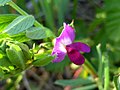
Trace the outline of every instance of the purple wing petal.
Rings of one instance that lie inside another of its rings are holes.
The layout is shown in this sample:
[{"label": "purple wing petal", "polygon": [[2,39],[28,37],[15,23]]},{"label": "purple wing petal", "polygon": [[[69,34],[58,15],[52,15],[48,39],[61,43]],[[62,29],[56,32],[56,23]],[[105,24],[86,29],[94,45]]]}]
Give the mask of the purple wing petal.
[{"label": "purple wing petal", "polygon": [[55,62],[59,62],[63,60],[65,56],[67,51],[66,50],[63,44],[61,44],[60,39],[56,39],[54,47],[51,55],[53,56],[56,55],[56,58],[52,61]]},{"label": "purple wing petal", "polygon": [[63,52],[66,53],[67,52],[63,44],[62,44],[60,39],[58,38],[56,38],[55,41],[54,47],[52,53],[53,56],[56,52],[57,53]]},{"label": "purple wing petal", "polygon": [[62,32],[58,38],[59,38],[64,45],[68,45],[72,43],[74,40],[75,36],[75,32],[73,28],[71,26],[67,25],[64,23],[64,28]]},{"label": "purple wing petal", "polygon": [[73,48],[82,52],[88,52],[86,53],[90,52],[90,47],[89,46],[85,44],[80,42],[75,42],[77,43],[73,43],[69,45],[66,46],[69,47]]},{"label": "purple wing petal", "polygon": [[70,47],[66,47],[68,56],[73,63],[77,65],[79,65],[83,64],[85,60],[83,56],[79,53],[80,52]]},{"label": "purple wing petal", "polygon": [[51,62],[61,62],[64,58],[66,54],[67,53],[61,52],[60,53],[56,53],[56,58]]}]

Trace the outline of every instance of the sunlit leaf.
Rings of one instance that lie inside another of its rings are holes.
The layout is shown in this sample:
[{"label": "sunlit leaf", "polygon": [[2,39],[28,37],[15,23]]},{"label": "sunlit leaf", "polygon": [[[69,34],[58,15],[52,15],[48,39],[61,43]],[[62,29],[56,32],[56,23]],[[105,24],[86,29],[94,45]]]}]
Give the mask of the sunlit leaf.
[{"label": "sunlit leaf", "polygon": [[33,27],[29,29],[26,31],[26,36],[31,39],[41,39],[49,37],[54,37],[54,35],[49,29],[45,28],[35,27]]},{"label": "sunlit leaf", "polygon": [[29,15],[27,16],[20,16],[15,19],[8,25],[4,31],[5,32],[6,32],[11,35],[17,34],[23,31],[24,31],[33,25],[35,20],[33,16]]},{"label": "sunlit leaf", "polygon": [[7,3],[11,1],[12,0],[0,0],[0,6],[2,6]]},{"label": "sunlit leaf", "polygon": [[0,17],[0,32],[4,30],[14,19],[18,17],[18,15],[14,14],[1,14]]},{"label": "sunlit leaf", "polygon": [[0,39],[4,39],[9,38],[11,37],[7,34],[0,34]]}]

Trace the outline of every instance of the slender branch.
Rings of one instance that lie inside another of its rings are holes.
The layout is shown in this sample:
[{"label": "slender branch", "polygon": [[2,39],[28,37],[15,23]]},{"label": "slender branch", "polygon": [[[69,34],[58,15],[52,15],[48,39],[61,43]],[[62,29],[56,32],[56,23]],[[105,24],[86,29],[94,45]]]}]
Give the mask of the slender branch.
[{"label": "slender branch", "polygon": [[101,44],[98,44],[96,47],[98,55],[99,62],[98,73],[99,78],[98,81],[98,86],[99,90],[103,90],[102,82],[103,80],[102,81],[103,73],[103,59],[101,50],[100,46],[101,48]]},{"label": "slender branch", "polygon": [[108,58],[109,58],[107,54],[108,53],[105,53],[103,58],[104,60],[104,78],[105,76],[104,83],[104,90],[109,90],[109,62]]}]

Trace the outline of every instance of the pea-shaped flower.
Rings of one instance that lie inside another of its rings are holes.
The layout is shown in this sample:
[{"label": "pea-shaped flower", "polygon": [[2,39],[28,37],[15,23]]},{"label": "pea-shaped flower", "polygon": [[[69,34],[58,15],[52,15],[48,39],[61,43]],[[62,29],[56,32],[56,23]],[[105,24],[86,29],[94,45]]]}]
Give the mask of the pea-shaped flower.
[{"label": "pea-shaped flower", "polygon": [[86,53],[90,52],[90,47],[87,45],[83,43],[79,42],[73,42],[75,38],[75,31],[73,27],[68,24],[64,23],[64,28],[62,32],[59,37],[56,38],[55,41],[54,47],[51,55],[53,56],[56,55],[55,59],[51,62],[61,62],[64,58],[67,53],[68,55],[68,56],[71,61],[72,62],[77,65],[79,65],[83,64],[85,60],[84,56],[79,53],[82,52],[86,52]]}]

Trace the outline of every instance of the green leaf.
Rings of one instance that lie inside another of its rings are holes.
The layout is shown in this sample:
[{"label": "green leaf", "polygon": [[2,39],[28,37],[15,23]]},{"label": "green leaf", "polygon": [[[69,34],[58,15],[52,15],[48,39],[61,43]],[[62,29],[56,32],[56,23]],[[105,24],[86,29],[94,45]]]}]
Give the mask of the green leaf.
[{"label": "green leaf", "polygon": [[9,38],[11,37],[7,34],[0,34],[0,39],[4,39],[3,40],[7,38]]},{"label": "green leaf", "polygon": [[11,63],[17,67],[23,69],[25,69],[25,64],[24,57],[23,53],[21,49],[18,45],[13,44],[9,44],[10,48],[8,48],[6,49],[6,53]]},{"label": "green leaf", "polygon": [[4,53],[0,50],[0,66],[2,66],[7,67],[11,65],[10,61],[9,60]]},{"label": "green leaf", "polygon": [[20,16],[18,17],[9,24],[4,31],[5,32],[6,32],[11,35],[17,34],[24,31],[29,28],[33,25],[35,20],[33,16],[29,15],[27,16]]},{"label": "green leaf", "polygon": [[0,0],[0,6],[2,6],[7,3],[11,1],[12,0]]},{"label": "green leaf", "polygon": [[98,87],[97,86],[96,84],[92,84],[90,85],[82,86],[71,90],[93,90]]},{"label": "green leaf", "polygon": [[42,54],[36,54],[35,57],[35,62],[34,60],[33,65],[38,66],[44,66],[51,62],[54,58],[54,57],[49,54],[51,53],[44,53]]},{"label": "green leaf", "polygon": [[31,40],[30,39],[26,37],[25,33],[18,33],[20,34],[16,34],[10,37],[12,39],[15,41],[24,42]]},{"label": "green leaf", "polygon": [[19,16],[16,14],[0,14],[0,24],[1,24],[5,23],[10,22],[16,18],[17,17]]},{"label": "green leaf", "polygon": [[41,39],[49,37],[56,37],[54,35],[49,29],[45,28],[35,27],[33,27],[27,30],[26,31],[26,36],[31,39]]},{"label": "green leaf", "polygon": [[114,77],[114,81],[116,89],[116,90],[120,90],[120,75],[115,75]]},{"label": "green leaf", "polygon": [[4,73],[0,67],[0,79],[1,81],[3,77],[4,79]]},{"label": "green leaf", "polygon": [[66,87],[64,86],[70,86],[74,87],[77,86],[90,84],[94,83],[94,82],[88,79],[84,79],[80,78],[79,79],[75,79],[65,80],[59,80],[55,81],[55,84],[62,86]]},{"label": "green leaf", "polygon": [[26,44],[19,42],[15,42],[15,44],[19,46],[21,48],[24,55],[25,60],[24,58],[25,62],[27,62],[28,60],[32,60],[32,58],[33,54],[30,52],[29,48]]},{"label": "green leaf", "polygon": [[0,17],[0,32],[4,30],[8,25],[9,24],[17,17],[19,16],[16,14],[1,14]]},{"label": "green leaf", "polygon": [[120,41],[120,35],[119,37],[120,33],[120,17],[119,19],[120,15],[120,5],[119,7],[120,0],[105,0],[105,4],[106,16],[107,14],[106,19],[105,25],[106,27],[106,31],[107,35],[109,38],[110,39],[117,42]]}]

